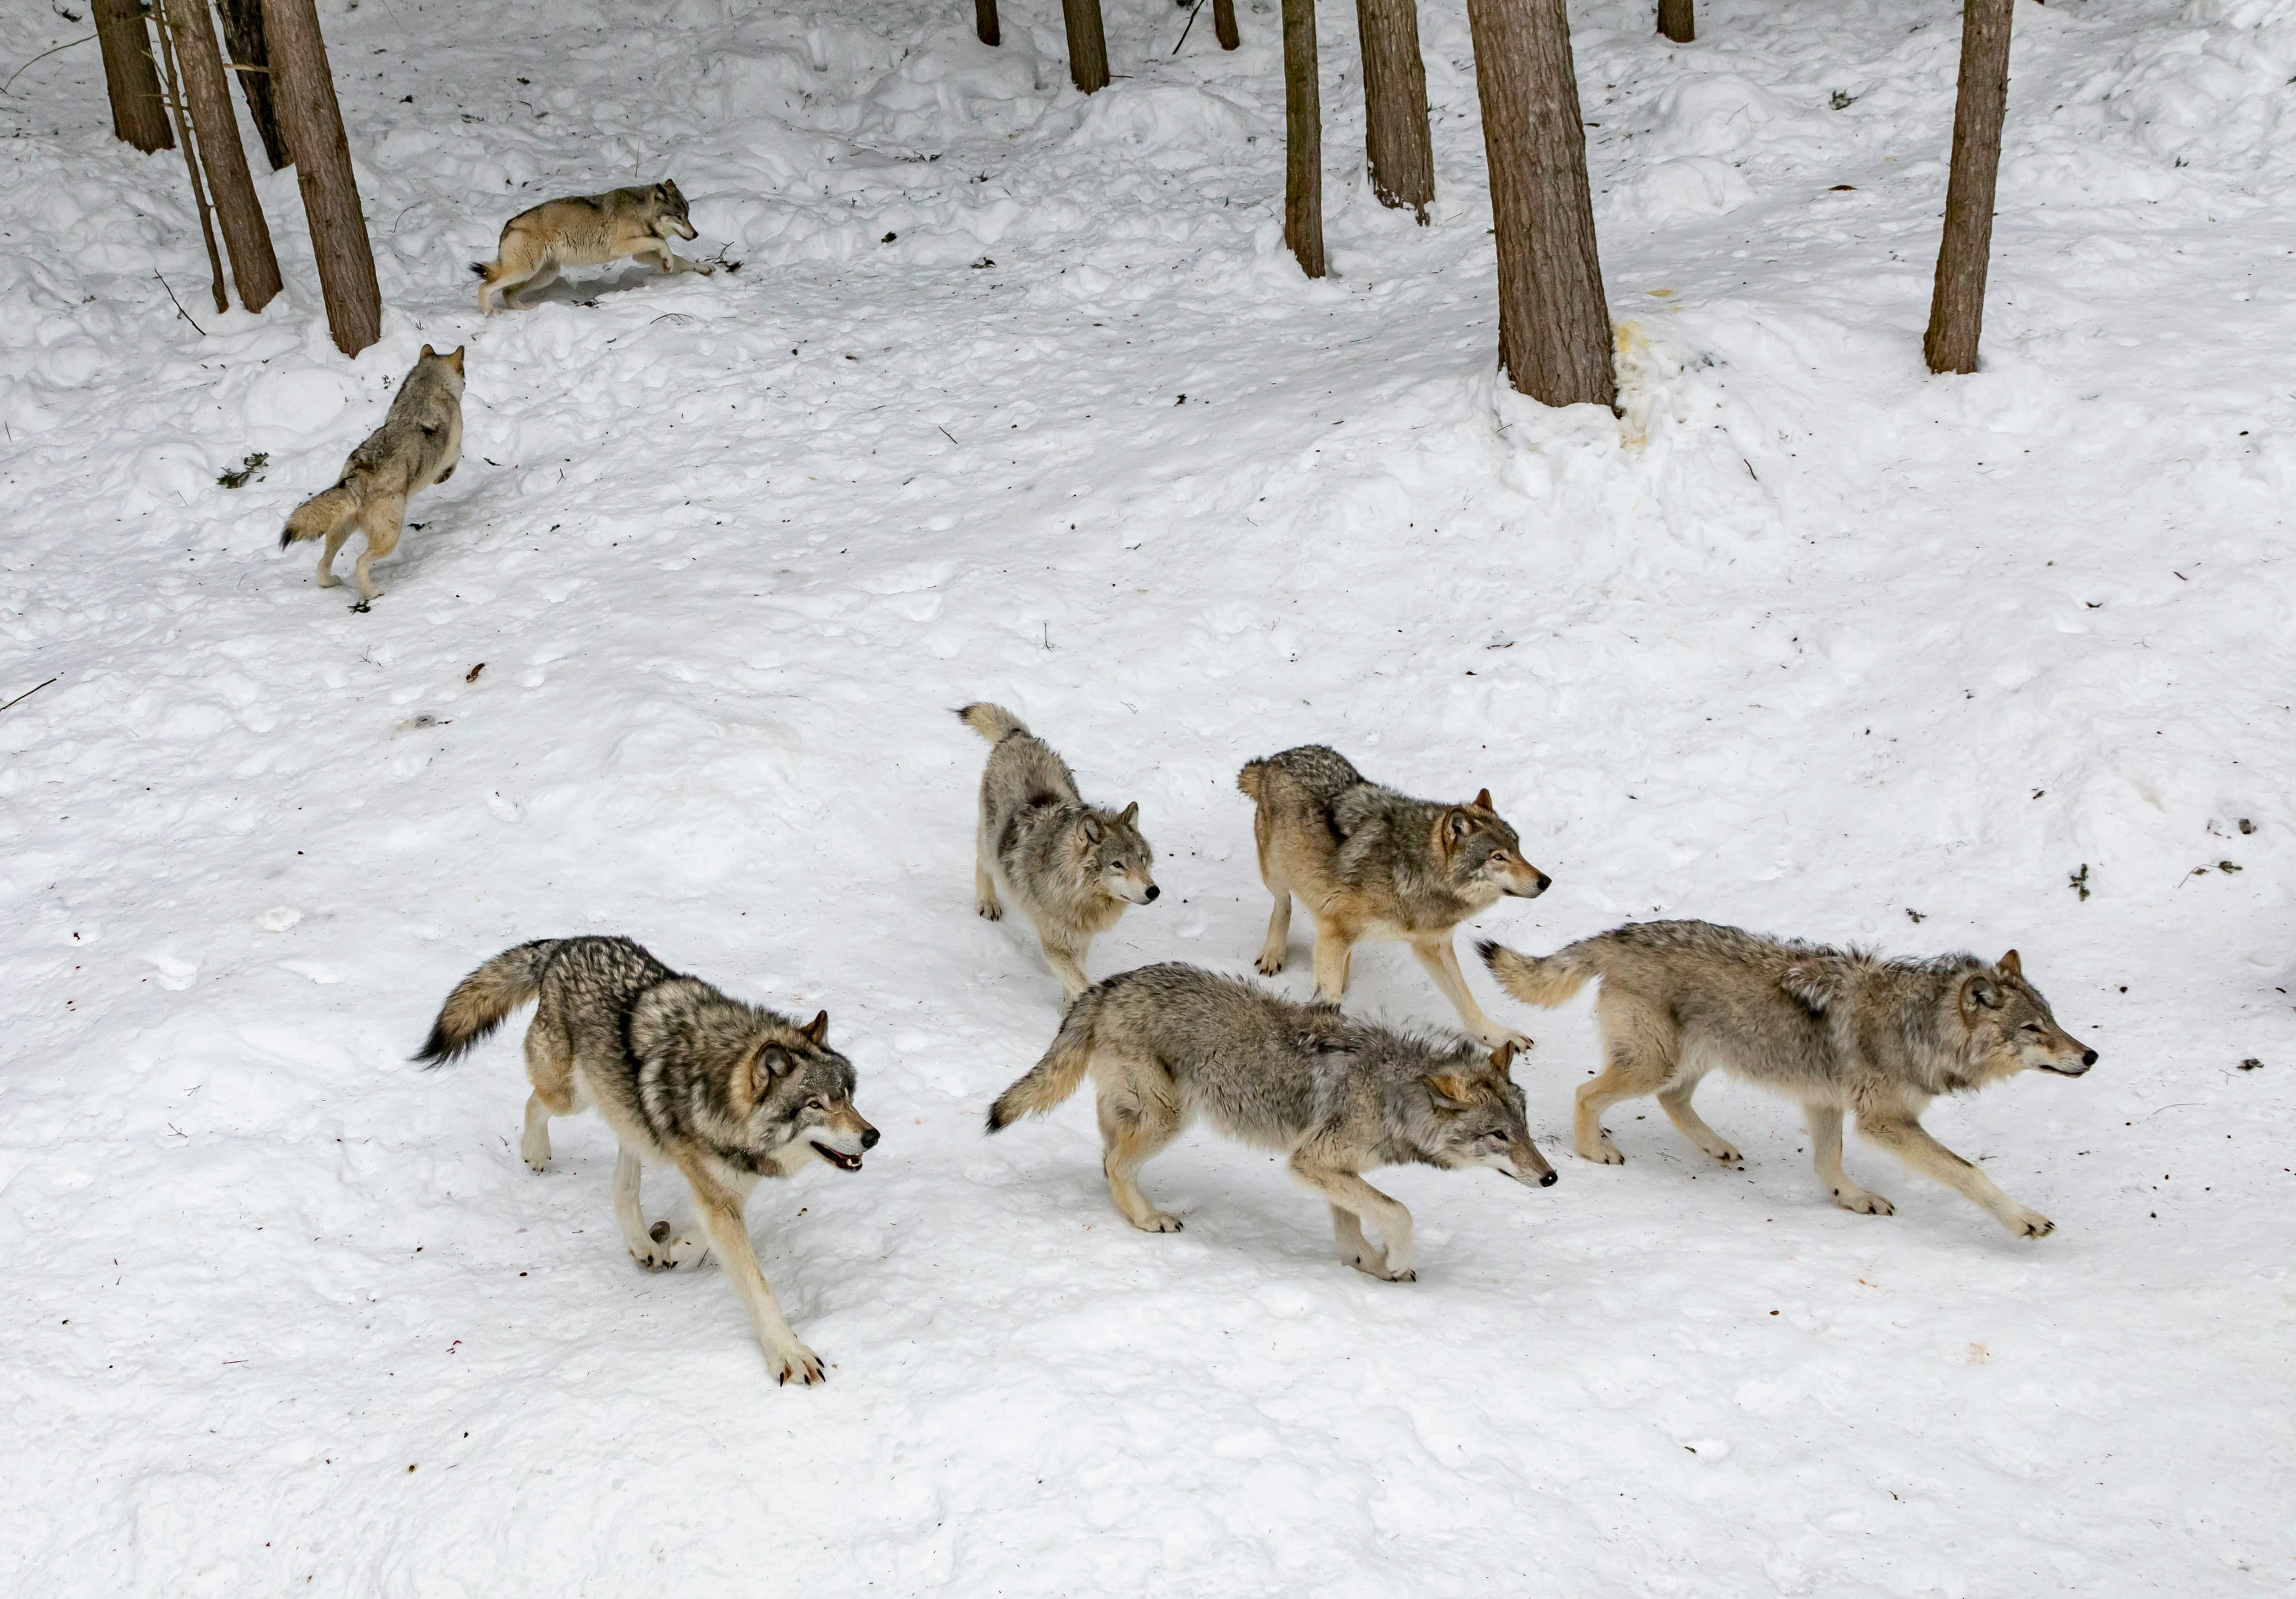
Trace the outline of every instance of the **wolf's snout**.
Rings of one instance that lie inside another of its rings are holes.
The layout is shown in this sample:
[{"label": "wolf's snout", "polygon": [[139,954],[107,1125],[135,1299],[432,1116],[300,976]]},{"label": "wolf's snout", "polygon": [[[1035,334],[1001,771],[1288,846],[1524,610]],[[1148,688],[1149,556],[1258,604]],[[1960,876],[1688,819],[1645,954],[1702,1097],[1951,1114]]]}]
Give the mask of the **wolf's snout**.
[{"label": "wolf's snout", "polygon": [[880,1141],[882,1136],[878,1129],[872,1127],[862,1133],[860,1142],[865,1151],[873,1149]]},{"label": "wolf's snout", "polygon": [[2084,1069],[2093,1066],[2098,1059],[2098,1053],[2093,1048],[2087,1048],[2083,1051],[2081,1063]]},{"label": "wolf's snout", "polygon": [[1160,890],[1159,886],[1152,883],[1145,889],[1144,896],[1144,902],[1152,902],[1160,897]]},{"label": "wolf's snout", "polygon": [[1530,897],[1536,897],[1545,892],[1552,885],[1552,879],[1543,872],[1538,874],[1535,885],[1530,891]]},{"label": "wolf's snout", "polygon": [[1550,1168],[1539,1180],[1538,1185],[1541,1188],[1553,1186],[1557,1181],[1558,1174]]}]

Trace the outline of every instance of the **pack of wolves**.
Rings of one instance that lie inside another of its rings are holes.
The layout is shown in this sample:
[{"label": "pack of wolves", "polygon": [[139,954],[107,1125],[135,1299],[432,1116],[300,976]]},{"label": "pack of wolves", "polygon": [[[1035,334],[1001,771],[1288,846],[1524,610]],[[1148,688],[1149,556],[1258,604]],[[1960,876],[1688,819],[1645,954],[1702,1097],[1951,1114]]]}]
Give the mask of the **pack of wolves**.
[{"label": "pack of wolves", "polygon": [[[1530,1041],[1485,1016],[1468,990],[1452,947],[1456,926],[1506,896],[1534,897],[1550,886],[1486,791],[1461,804],[1423,800],[1365,778],[1335,750],[1309,745],[1245,763],[1237,786],[1253,800],[1260,873],[1276,901],[1258,969],[1274,974],[1286,962],[1291,899],[1304,901],[1316,925],[1314,997],[1297,1003],[1247,980],[1177,963],[1151,964],[1092,982],[1084,966],[1092,939],[1160,894],[1136,803],[1115,811],[1086,801],[1067,763],[1006,709],[974,702],[955,714],[992,744],[979,790],[975,888],[980,914],[995,920],[1008,898],[1027,914],[1065,998],[1064,1013],[1044,1054],[987,1108],[988,1134],[1053,1111],[1091,1078],[1111,1200],[1131,1226],[1154,1234],[1183,1228],[1139,1186],[1143,1166],[1194,1120],[1283,1157],[1292,1177],[1326,1202],[1341,1260],[1383,1282],[1415,1279],[1411,1213],[1363,1175],[1389,1165],[1488,1170],[1542,1188],[1557,1177],[1533,1141],[1513,1065]],[[1843,1123],[2030,1239],[2054,1226],[1923,1131],[1919,1118],[1931,1100],[2032,1070],[2079,1077],[2097,1055],[2062,1029],[2013,950],[1991,964],[1965,954],[1904,961],[1683,920],[1628,924],[1538,957],[1485,941],[1478,952],[1504,992],[1528,1004],[1552,1008],[1595,983],[1603,1070],[1576,1090],[1575,1148],[1589,1162],[1621,1161],[1601,1119],[1619,1101],[1652,1095],[1682,1133],[1713,1160],[1735,1164],[1740,1152],[1698,1117],[1691,1099],[1704,1075],[1721,1070],[1801,1103],[1821,1182],[1839,1207],[1887,1216],[1894,1207],[1842,1169]],[[629,1254],[649,1270],[720,1259],[780,1382],[819,1382],[824,1366],[783,1320],[747,1234],[742,1206],[758,1182],[822,1164],[855,1173],[879,1136],[856,1108],[854,1068],[829,1045],[826,1013],[804,1024],[673,971],[625,938],[532,941],[494,956],[453,988],[416,1059],[434,1066],[458,1057],[530,999],[524,1158],[538,1172],[550,1160],[549,1119],[594,1108],[617,1136],[614,1212]],[[1398,1031],[1342,1011],[1350,948],[1366,938],[1407,941],[1469,1031]],[[646,1221],[639,1185],[646,1165],[675,1167],[693,1188],[699,1234]]]}]

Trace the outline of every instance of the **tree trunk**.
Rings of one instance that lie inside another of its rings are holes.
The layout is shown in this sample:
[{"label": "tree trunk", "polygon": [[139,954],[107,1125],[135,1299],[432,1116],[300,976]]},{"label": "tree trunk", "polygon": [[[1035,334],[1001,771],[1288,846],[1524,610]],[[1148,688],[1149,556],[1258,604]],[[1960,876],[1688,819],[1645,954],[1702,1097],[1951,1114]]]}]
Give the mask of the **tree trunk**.
[{"label": "tree trunk", "polygon": [[1694,41],[1694,0],[1657,0],[1657,29],[1662,36],[1674,42],[1686,44]]},{"label": "tree trunk", "polygon": [[2013,0],[1965,0],[1958,86],[1944,227],[1935,273],[1931,313],[1923,345],[1928,365],[1933,373],[1972,373],[1977,369],[2008,76]]},{"label": "tree trunk", "polygon": [[1239,47],[1240,42],[1233,0],[1212,0],[1216,35],[1218,43],[1224,50],[1233,51]]},{"label": "tree trunk", "polygon": [[188,119],[173,33],[163,12],[155,14],[158,48],[156,54],[165,103],[173,117],[177,141],[180,144],[210,267],[213,299],[218,314],[229,310],[222,260],[217,250],[212,214],[199,161],[197,135]]},{"label": "tree trunk", "polygon": [[1501,365],[1515,389],[1550,406],[1592,402],[1616,408],[1611,329],[1601,277],[1586,163],[1581,107],[1570,52],[1566,0],[1467,0],[1482,111],[1497,254]]},{"label": "tree trunk", "polygon": [[1375,196],[1385,207],[1412,207],[1421,226],[1426,226],[1434,187],[1424,70],[1419,44],[1414,0],[1357,0],[1366,106],[1366,162]]},{"label": "tree trunk", "polygon": [[249,172],[206,0],[165,0],[158,20],[170,33],[180,86],[242,302],[250,312],[259,312],[283,286],[272,242]]},{"label": "tree trunk", "polygon": [[292,163],[278,119],[261,17],[260,0],[216,0],[224,20],[224,36],[229,60],[243,70],[231,74],[238,78],[252,120],[262,141],[270,167],[275,172]]},{"label": "tree trunk", "polygon": [[1092,94],[1107,86],[1110,78],[1100,0],[1062,0],[1073,83],[1082,93]]},{"label": "tree trunk", "polygon": [[273,66],[275,94],[290,151],[293,151],[331,330],[340,350],[353,357],[380,337],[380,295],[371,249],[314,0],[261,0],[265,32]]},{"label": "tree trunk", "polygon": [[1319,75],[1313,0],[1281,0],[1287,142],[1284,237],[1308,278],[1325,276],[1321,195]]},{"label": "tree trunk", "polygon": [[1001,40],[996,0],[975,0],[977,34],[981,43],[990,46],[1000,45]]},{"label": "tree trunk", "polygon": [[173,147],[174,142],[162,101],[148,31],[138,0],[94,0],[94,12],[117,136],[145,153]]}]

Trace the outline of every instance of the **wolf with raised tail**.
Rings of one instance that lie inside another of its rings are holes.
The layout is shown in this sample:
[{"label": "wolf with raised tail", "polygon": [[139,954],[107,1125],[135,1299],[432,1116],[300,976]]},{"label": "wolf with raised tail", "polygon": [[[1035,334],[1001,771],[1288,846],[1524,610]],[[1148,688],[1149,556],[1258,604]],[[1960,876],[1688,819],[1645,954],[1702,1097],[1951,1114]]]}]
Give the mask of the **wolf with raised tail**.
[{"label": "wolf with raised tail", "polygon": [[1414,799],[1368,780],[1341,754],[1325,746],[1302,746],[1244,765],[1236,785],[1255,802],[1254,829],[1260,873],[1275,901],[1257,970],[1272,977],[1284,965],[1294,894],[1307,905],[1316,925],[1314,964],[1316,998],[1336,1005],[1347,990],[1352,946],[1365,939],[1406,940],[1467,1027],[1488,1045],[1529,1048],[1530,1039],[1490,1020],[1468,988],[1454,948],[1454,927],[1505,897],[1537,898],[1552,880],[1523,857],[1518,833],[1496,812],[1488,789],[1458,806]]},{"label": "wolf with raised tail", "polygon": [[1047,959],[1070,1002],[1090,985],[1082,964],[1093,939],[1113,925],[1129,905],[1152,903],[1161,893],[1152,875],[1152,849],[1137,826],[1137,802],[1112,812],[1085,802],[1064,760],[1009,711],[993,704],[974,702],[955,712],[961,720],[993,746],[981,779],[977,832],[976,899],[978,914],[992,922],[1003,916],[1000,881],[1030,918]]},{"label": "wolf with raised tail", "polygon": [[2062,1030],[2013,949],[1992,964],[1964,953],[1914,961],[1772,938],[1699,921],[1630,923],[1536,958],[1487,941],[1479,949],[1502,988],[1524,1003],[1552,1008],[1599,979],[1596,1011],[1605,1070],[1577,1089],[1574,1134],[1578,1154],[1592,1162],[1620,1163],[1624,1158],[1600,1125],[1604,1110],[1623,1099],[1652,1094],[1677,1127],[1705,1153],[1729,1164],[1742,1158],[1693,1110],[1691,1098],[1704,1074],[1719,1069],[1801,1102],[1811,1136],[1816,1172],[1836,1205],[1860,1214],[1893,1214],[1891,1201],[1853,1183],[1841,1167],[1843,1118],[1854,1115],[1857,1131],[1922,1174],[1955,1189],[2019,1236],[2044,1237],[2054,1226],[1924,1131],[1918,1119],[1934,1097],[1978,1088],[2028,1069],[2079,1078],[2097,1061],[2096,1052]]},{"label": "wolf with raised tail", "polygon": [[365,613],[377,595],[369,574],[373,562],[393,553],[400,537],[407,502],[414,494],[449,479],[459,463],[463,433],[461,399],[464,386],[463,348],[441,355],[427,343],[392,402],[383,424],[352,452],[336,485],[302,503],[291,514],[279,540],[282,550],[297,542],[324,540],[316,575],[322,588],[338,586],[332,563],[352,531],[365,531],[365,549],[354,566],[360,601],[350,609]]},{"label": "wolf with raised tail", "polygon": [[[1157,1234],[1181,1231],[1180,1220],[1153,1205],[1136,1185],[1140,1167],[1199,1116],[1241,1142],[1284,1153],[1292,1177],[1326,1200],[1341,1261],[1383,1281],[1414,1280],[1412,1217],[1402,1204],[1363,1179],[1364,1170],[1411,1162],[1454,1170],[1488,1167],[1526,1185],[1550,1186],[1556,1177],[1529,1134],[1521,1094],[1508,1076],[1513,1046],[1491,1052],[1469,1038],[1408,1036],[1348,1017],[1334,1005],[1292,1003],[1251,984],[1182,964],[1140,967],[1102,981],[1070,1004],[1054,1042],[1035,1067],[997,1097],[987,1116],[991,1135],[1024,1116],[1049,1113],[1091,1076],[1096,1086],[1104,1172],[1116,1206],[1134,1227]],[[1380,1234],[1375,1244],[1362,1231],[1368,1222]]]},{"label": "wolf with raised tail", "polygon": [[[825,1011],[807,1024],[728,996],[700,979],[676,973],[627,938],[584,937],[532,941],[504,952],[476,969],[450,993],[415,1061],[436,1068],[470,1050],[521,1004],[537,1002],[524,1048],[531,1086],[521,1152],[537,1173],[551,1160],[550,1119],[595,1108],[619,1141],[613,1181],[613,1211],[630,1255],[649,1270],[693,1264],[712,1250],[729,1275],[778,1382],[820,1383],[824,1366],[789,1328],[759,1266],[746,1226],[744,1203],[761,1178],[789,1177],[817,1161],[854,1173],[881,1136],[852,1104],[857,1075],[849,1061],[828,1045]],[[675,1166],[690,1182],[704,1235],[676,1235],[666,1220],[648,1228],[641,1201],[641,1170],[646,1164]]]},{"label": "wolf with raised tail", "polygon": [[668,241],[696,238],[687,202],[673,179],[656,184],[621,188],[594,195],[562,198],[532,208],[513,217],[503,228],[495,262],[471,264],[481,281],[478,294],[480,310],[489,316],[501,308],[517,308],[511,296],[521,290],[538,291],[554,281],[562,267],[603,266],[622,258],[651,259],[667,274],[691,272],[709,275],[715,264],[677,257]]}]

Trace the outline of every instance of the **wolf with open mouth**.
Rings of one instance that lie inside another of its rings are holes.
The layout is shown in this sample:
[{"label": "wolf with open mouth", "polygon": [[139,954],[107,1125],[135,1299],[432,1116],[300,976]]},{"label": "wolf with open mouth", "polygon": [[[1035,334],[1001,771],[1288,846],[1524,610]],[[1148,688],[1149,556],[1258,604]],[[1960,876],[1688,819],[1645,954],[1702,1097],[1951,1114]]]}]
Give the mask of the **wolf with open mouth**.
[{"label": "wolf with open mouth", "polygon": [[[823,1364],[790,1330],[758,1263],[743,1217],[746,1199],[761,1178],[787,1177],[816,1160],[854,1173],[881,1135],[854,1108],[855,1069],[828,1044],[825,1011],[807,1024],[728,996],[701,980],[673,972],[630,939],[586,937],[532,941],[500,954],[471,973],[450,994],[416,1060],[434,1068],[465,1054],[529,999],[537,1004],[524,1045],[532,1092],[526,1109],[522,1156],[539,1173],[552,1158],[548,1119],[596,1108],[619,1141],[613,1185],[614,1213],[632,1257],[649,1269],[673,1269],[714,1250],[728,1272],[779,1382],[821,1382]],[[648,1227],[641,1203],[641,1174],[645,1164],[676,1166],[692,1185],[702,1234],[672,1234],[667,1221]]]}]

